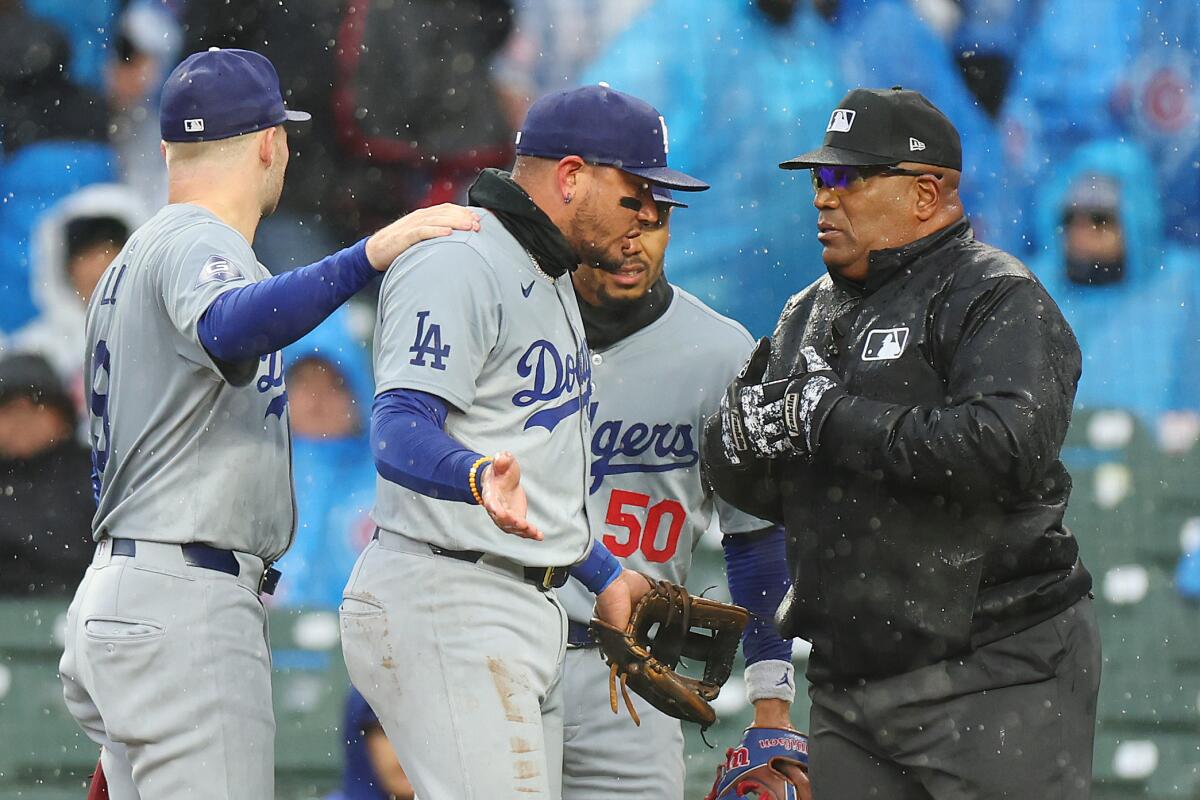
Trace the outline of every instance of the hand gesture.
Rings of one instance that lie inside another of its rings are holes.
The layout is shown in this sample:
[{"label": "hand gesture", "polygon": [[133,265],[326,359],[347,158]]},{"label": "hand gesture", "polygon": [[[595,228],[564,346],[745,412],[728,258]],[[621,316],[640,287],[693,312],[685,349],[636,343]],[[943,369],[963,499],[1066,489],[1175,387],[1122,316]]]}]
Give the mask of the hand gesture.
[{"label": "hand gesture", "polygon": [[514,455],[506,451],[498,454],[484,471],[480,491],[484,507],[496,526],[506,533],[529,539],[542,540],[544,535],[526,519],[527,509],[527,498],[520,484],[520,467]]},{"label": "hand gesture", "polygon": [[408,214],[378,231],[369,238],[366,245],[366,256],[375,270],[383,272],[408,248],[424,240],[446,236],[456,230],[479,231],[479,217],[467,208],[446,203],[436,206],[419,209]]}]

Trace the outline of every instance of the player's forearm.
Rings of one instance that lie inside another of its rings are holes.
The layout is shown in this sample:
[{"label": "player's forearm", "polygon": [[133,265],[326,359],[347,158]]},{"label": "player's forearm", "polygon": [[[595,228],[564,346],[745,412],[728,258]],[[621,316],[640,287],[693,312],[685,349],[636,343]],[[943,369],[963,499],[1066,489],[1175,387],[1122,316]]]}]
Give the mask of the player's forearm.
[{"label": "player's forearm", "polygon": [[785,533],[780,526],[746,534],[726,534],[722,540],[731,599],[751,612],[751,620],[743,634],[743,648],[748,665],[765,660],[791,660],[791,642],[780,637],[774,625],[774,614],[791,583],[787,562]]},{"label": "player's forearm", "polygon": [[743,534],[727,534],[722,539],[731,598],[750,612],[751,618],[743,634],[742,645],[747,664],[745,672],[747,699],[756,705],[756,724],[787,727],[776,723],[781,719],[786,721],[795,693],[794,667],[791,662],[791,641],[781,638],[774,625],[774,615],[791,582],[787,565],[785,533],[781,527]]},{"label": "player's forearm", "polygon": [[481,456],[455,440],[444,431],[447,409],[445,402],[434,395],[414,390],[399,389],[386,392],[375,398],[372,414],[371,443],[376,469],[384,479],[431,497],[475,504],[468,480],[471,467]]},{"label": "player's forearm", "polygon": [[211,356],[222,361],[235,363],[257,358],[288,346],[306,335],[377,275],[366,256],[365,239],[313,264],[224,292],[211,303],[199,320],[198,330],[201,343]]}]

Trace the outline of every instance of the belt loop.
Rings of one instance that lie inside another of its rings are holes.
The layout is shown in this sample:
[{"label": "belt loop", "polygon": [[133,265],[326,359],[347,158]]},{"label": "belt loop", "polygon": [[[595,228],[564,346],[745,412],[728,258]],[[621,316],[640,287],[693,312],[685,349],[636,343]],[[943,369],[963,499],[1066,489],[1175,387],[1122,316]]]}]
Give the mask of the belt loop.
[{"label": "belt loop", "polygon": [[264,569],[259,581],[258,590],[259,594],[273,595],[282,574],[281,571],[271,566],[264,564]]}]

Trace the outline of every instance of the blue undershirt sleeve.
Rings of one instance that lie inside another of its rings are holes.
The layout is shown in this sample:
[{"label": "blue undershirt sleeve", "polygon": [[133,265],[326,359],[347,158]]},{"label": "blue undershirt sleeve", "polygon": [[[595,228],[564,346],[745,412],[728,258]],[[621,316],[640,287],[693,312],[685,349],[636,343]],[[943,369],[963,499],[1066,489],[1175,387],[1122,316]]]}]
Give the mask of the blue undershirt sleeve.
[{"label": "blue undershirt sleeve", "polygon": [[[448,407],[444,400],[430,393],[407,389],[394,389],[379,394],[373,403],[371,430],[371,447],[377,472],[386,480],[431,497],[475,504],[468,482],[470,467],[482,456],[451,438],[444,430]],[[482,479],[483,468],[477,478]]]},{"label": "blue undershirt sleeve", "polygon": [[747,665],[766,660],[791,661],[791,641],[781,638],[774,625],[774,614],[791,583],[786,554],[786,539],[782,527],[776,527],[753,533],[724,535],[722,540],[731,599],[749,611],[751,619],[743,634],[743,650]]},{"label": "blue undershirt sleeve", "polygon": [[315,263],[260,281],[236,287],[217,296],[205,310],[198,322],[198,334],[203,347],[214,359],[230,364],[245,362],[277,351],[295,342],[311,331],[341,305],[378,275],[366,257],[366,238],[355,244],[328,256]]}]

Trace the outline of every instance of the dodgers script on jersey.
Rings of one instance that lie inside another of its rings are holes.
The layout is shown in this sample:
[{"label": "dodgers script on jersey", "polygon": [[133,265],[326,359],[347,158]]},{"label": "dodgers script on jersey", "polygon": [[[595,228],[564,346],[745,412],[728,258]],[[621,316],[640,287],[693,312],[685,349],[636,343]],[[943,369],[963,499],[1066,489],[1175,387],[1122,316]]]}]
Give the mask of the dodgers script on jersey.
[{"label": "dodgers script on jersey", "polygon": [[92,530],[96,539],[106,536],[175,543],[201,542],[274,560],[288,548],[295,526],[286,395],[281,354],[276,352],[253,363],[225,366],[225,375],[198,340],[197,324],[205,309],[224,291],[270,276],[241,234],[198,205],[168,205],[136,231],[103,275],[89,305],[86,324],[89,434],[93,452],[93,480],[99,503]]},{"label": "dodgers script on jersey", "polygon": [[[705,491],[700,475],[699,449],[704,418],[717,411],[724,391],[753,348],[754,341],[741,325],[722,317],[676,286],[669,309],[655,322],[606,349],[592,353],[592,371],[595,393],[589,411],[592,422],[587,508],[592,531],[624,564],[652,578],[684,583],[690,568],[693,551],[717,510],[723,533],[758,531],[772,525],[737,510]],[[584,623],[591,618],[595,596],[573,579],[558,593],[572,620]]]},{"label": "dodgers script on jersey", "polygon": [[528,518],[546,534],[541,543],[505,534],[495,527],[485,510],[474,505],[432,498],[379,478],[374,518],[382,528],[445,548],[480,550],[529,566],[565,565],[583,558],[589,543],[584,501],[589,423],[586,412],[591,395],[591,362],[569,274],[554,280],[535,268],[527,253],[490,211],[475,209],[482,219],[480,232],[459,232],[409,248],[388,271],[381,291],[375,339],[376,394],[399,388],[429,392],[450,403],[445,431],[464,445],[488,456],[507,449],[516,455],[529,505]]}]

